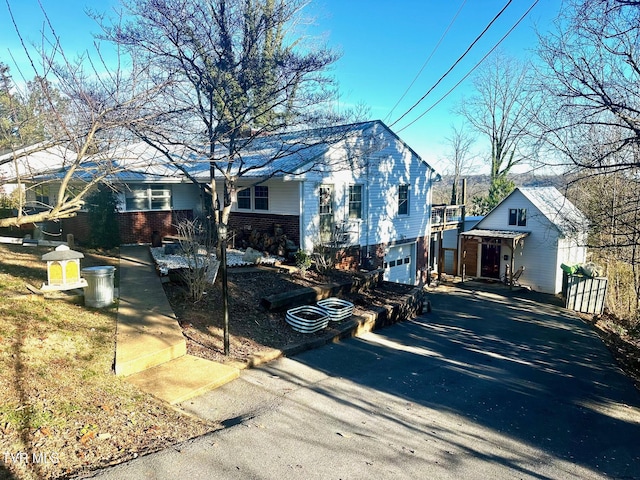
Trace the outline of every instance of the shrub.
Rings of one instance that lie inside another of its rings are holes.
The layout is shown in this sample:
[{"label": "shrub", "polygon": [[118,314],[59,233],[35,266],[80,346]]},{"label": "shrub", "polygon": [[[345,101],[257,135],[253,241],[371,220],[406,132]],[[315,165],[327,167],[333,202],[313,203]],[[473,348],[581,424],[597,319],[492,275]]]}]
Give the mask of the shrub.
[{"label": "shrub", "polygon": [[189,298],[195,302],[201,301],[207,288],[213,282],[220,264],[216,259],[213,251],[214,247],[208,226],[198,219],[184,219],[175,226],[180,238],[181,255],[186,259],[188,266],[180,271],[180,277],[187,287]]},{"label": "shrub", "polygon": [[295,253],[295,257],[296,267],[300,269],[303,274],[309,269],[312,263],[311,258],[307,253],[300,249]]}]

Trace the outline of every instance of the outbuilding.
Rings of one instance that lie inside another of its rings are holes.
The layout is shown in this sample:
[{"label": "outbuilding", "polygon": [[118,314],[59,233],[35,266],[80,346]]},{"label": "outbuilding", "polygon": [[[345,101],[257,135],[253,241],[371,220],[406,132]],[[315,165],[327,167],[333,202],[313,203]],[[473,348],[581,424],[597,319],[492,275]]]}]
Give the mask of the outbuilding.
[{"label": "outbuilding", "polygon": [[519,279],[520,284],[540,292],[556,294],[562,291],[562,264],[577,264],[586,262],[586,246],[588,222],[585,216],[563,195],[554,187],[518,187],[469,231],[460,235],[461,275],[480,278],[509,280],[511,273],[521,270],[522,274]]}]

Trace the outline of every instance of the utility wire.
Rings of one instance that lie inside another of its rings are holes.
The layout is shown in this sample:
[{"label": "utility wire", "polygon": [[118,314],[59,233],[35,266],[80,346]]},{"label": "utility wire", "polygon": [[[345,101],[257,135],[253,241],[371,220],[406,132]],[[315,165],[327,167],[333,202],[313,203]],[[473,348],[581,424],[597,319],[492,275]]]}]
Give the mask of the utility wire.
[{"label": "utility wire", "polygon": [[490,54],[494,52],[499,45],[505,40],[539,2],[539,0],[535,0],[533,4],[528,9],[497,43],[483,56],[481,60],[476,63],[457,83],[425,111],[405,126],[395,132],[399,133],[415,123],[435,107],[449,95],[465,80],[483,63]]},{"label": "utility wire", "polygon": [[473,47],[486,33],[493,24],[504,12],[512,2],[514,0],[509,0],[505,6],[500,11],[491,21],[469,46],[466,50],[454,63],[426,93],[402,115],[388,127],[392,127],[400,121],[422,102],[458,64],[469,52]]},{"label": "utility wire", "polygon": [[450,30],[465,5],[467,0],[463,0],[463,1],[453,18],[430,54],[410,84],[404,92],[400,98],[395,104],[387,115],[384,120],[386,122],[392,115],[394,111],[408,93],[424,70]]}]

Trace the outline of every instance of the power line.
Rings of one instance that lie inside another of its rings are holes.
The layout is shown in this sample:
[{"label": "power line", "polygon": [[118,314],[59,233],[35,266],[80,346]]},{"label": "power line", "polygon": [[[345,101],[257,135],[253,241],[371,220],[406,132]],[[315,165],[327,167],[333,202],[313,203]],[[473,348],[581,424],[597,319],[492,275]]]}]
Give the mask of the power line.
[{"label": "power line", "polygon": [[485,28],[469,46],[466,50],[454,63],[426,93],[402,115],[389,126],[392,127],[400,121],[422,102],[458,64],[469,52],[473,47],[486,33],[493,24],[504,12],[512,2],[514,0],[509,0],[505,6],[500,11],[489,23]]},{"label": "power line", "polygon": [[395,104],[385,118],[385,121],[391,117],[395,109],[405,97],[408,93],[424,70],[450,30],[465,5],[467,0],[463,0],[463,1],[453,18],[430,54],[410,84],[404,92],[400,98]]},{"label": "power line", "polygon": [[450,94],[465,80],[482,64],[490,54],[494,52],[497,47],[505,40],[539,2],[539,0],[535,0],[533,4],[528,9],[518,20],[496,44],[483,56],[481,60],[476,63],[457,83],[425,111],[405,126],[396,131],[397,134],[415,123],[435,107]]}]

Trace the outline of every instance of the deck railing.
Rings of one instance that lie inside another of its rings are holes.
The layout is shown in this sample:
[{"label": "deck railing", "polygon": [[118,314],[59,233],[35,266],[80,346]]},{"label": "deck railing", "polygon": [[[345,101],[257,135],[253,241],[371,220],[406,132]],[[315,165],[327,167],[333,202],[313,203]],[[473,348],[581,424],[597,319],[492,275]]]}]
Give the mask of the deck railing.
[{"label": "deck railing", "polygon": [[450,228],[455,228],[463,221],[465,205],[439,205],[437,206],[432,206],[431,217],[431,226],[445,229]]}]

